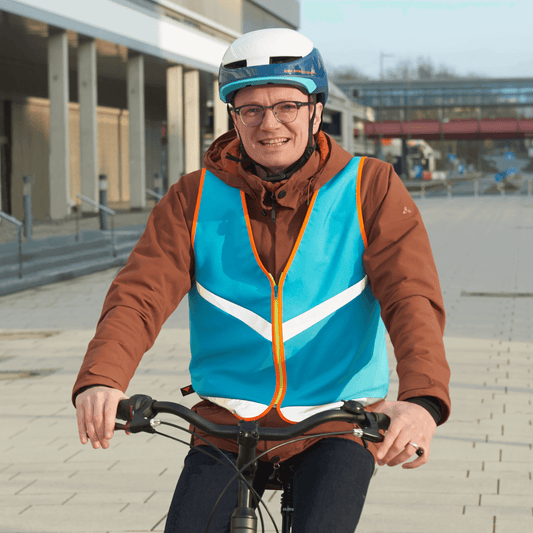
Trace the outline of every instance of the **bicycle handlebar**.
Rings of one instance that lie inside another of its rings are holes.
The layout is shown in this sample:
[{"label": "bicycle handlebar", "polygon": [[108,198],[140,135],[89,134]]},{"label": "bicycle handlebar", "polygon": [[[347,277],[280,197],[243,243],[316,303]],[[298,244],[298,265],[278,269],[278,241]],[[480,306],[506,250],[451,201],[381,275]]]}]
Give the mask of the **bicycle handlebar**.
[{"label": "bicycle handlebar", "polygon": [[[181,418],[208,434],[217,437],[231,439],[237,439],[242,430],[239,426],[220,425],[208,421],[196,413],[180,404],[157,401],[148,396],[142,395],[135,395],[119,402],[117,410],[117,418],[130,422],[128,430],[133,433],[142,432],[155,432],[150,422],[157,414],[162,413],[172,414]],[[379,442],[383,440],[383,435],[378,431],[388,429],[391,420],[386,414],[366,412],[361,404],[355,401],[346,401],[340,409],[330,410],[315,414],[301,422],[284,428],[258,427],[253,431],[257,431],[259,440],[278,441],[285,440],[297,437],[318,426],[327,422],[340,421],[356,424],[363,430],[363,438],[372,442]]]}]

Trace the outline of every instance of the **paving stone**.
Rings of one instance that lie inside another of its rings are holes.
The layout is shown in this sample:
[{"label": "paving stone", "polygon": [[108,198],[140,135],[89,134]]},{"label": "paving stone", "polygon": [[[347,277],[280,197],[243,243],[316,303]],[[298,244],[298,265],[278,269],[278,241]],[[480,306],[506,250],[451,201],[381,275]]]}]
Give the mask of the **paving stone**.
[{"label": "paving stone", "polygon": [[490,494],[481,494],[479,505],[491,508],[499,507],[506,510],[512,514],[512,508],[519,507],[530,511],[525,514],[533,517],[533,502],[531,494],[500,494],[496,495]]},{"label": "paving stone", "polygon": [[483,492],[496,494],[498,483],[498,475],[494,473],[478,477],[473,476],[467,477],[465,472],[461,471],[441,472],[430,471],[412,472],[400,470],[392,472],[395,468],[386,467],[387,472],[381,472],[372,480],[370,494],[379,493],[383,490],[390,491],[395,490],[413,494],[414,500],[418,494],[444,494],[448,493],[459,494],[479,494]]},{"label": "paving stone", "polygon": [[[147,516],[146,510],[137,511],[133,505],[125,514],[120,511],[126,506],[121,503],[118,504],[100,504],[96,507],[81,505],[34,505],[25,510],[22,515],[14,517],[12,521],[7,518],[4,522],[7,531],[17,531],[38,532],[42,531],[43,524],[47,525],[48,531],[59,532],[84,531],[106,531],[112,528],[124,528],[124,520],[131,520],[139,530],[149,531],[164,515],[166,511],[162,505],[160,509],[153,509],[153,516]],[[21,517],[25,522],[22,530],[20,522]]]},{"label": "paving stone", "polygon": [[483,463],[483,469],[487,471],[502,472],[523,472],[530,473],[533,469],[533,465],[531,462],[527,463],[519,462],[512,462],[508,461],[502,462],[494,462],[488,461]]},{"label": "paving stone", "polygon": [[66,492],[49,494],[25,494],[24,492],[19,494],[2,494],[0,501],[0,516],[4,511],[4,507],[16,507],[18,508],[23,507],[24,509],[32,505],[61,505],[67,502],[75,494]]},{"label": "paving stone", "polygon": [[372,503],[367,501],[356,533],[436,533],[452,531],[474,533],[487,533],[492,531],[493,517],[490,513],[473,517],[463,514],[463,506],[438,505],[434,503],[430,505],[413,504],[409,505],[395,505],[388,501],[386,506],[387,511],[383,512],[384,506],[383,502]]},{"label": "paving stone", "polygon": [[529,506],[519,506],[499,505],[496,503],[495,505],[488,506],[482,504],[481,506],[466,506],[465,514],[475,516],[486,516],[487,514],[491,514],[496,517],[496,523],[499,519],[510,518],[529,521],[530,524],[533,525],[533,518],[531,505]]},{"label": "paving stone", "polygon": [[533,518],[531,513],[529,517],[523,516],[518,516],[514,514],[509,515],[497,515],[494,524],[494,533],[504,533],[525,532],[533,530]]},{"label": "paving stone", "polygon": [[25,494],[41,494],[45,492],[63,492],[65,491],[73,493],[82,491],[87,494],[99,493],[103,491],[112,492],[124,490],[126,486],[128,491],[146,492],[146,487],[150,488],[149,493],[160,490],[174,490],[176,484],[172,480],[153,474],[138,472],[123,473],[119,476],[115,476],[112,472],[95,470],[90,472],[86,471],[60,481],[44,477],[37,478],[32,484],[19,482],[15,485],[23,485],[28,487],[23,489]]}]

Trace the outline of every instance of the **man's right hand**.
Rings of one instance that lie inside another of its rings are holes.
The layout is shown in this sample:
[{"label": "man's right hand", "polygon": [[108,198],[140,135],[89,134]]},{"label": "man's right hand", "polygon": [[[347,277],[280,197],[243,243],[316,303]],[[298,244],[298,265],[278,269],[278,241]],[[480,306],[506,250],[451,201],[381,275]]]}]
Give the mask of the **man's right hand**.
[{"label": "man's right hand", "polygon": [[109,446],[109,441],[113,436],[118,402],[127,397],[122,391],[115,389],[102,386],[98,386],[85,390],[76,397],[76,408],[79,437],[82,444],[86,444],[90,440],[94,449],[102,448],[106,450]]}]

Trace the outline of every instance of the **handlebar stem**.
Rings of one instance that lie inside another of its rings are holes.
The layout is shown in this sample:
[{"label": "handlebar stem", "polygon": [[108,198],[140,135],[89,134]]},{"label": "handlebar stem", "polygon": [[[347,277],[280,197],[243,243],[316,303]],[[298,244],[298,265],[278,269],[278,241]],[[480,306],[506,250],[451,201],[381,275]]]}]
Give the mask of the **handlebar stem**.
[{"label": "handlebar stem", "polygon": [[[239,452],[236,465],[238,470],[242,470],[247,465],[249,466],[242,473],[250,487],[253,483],[258,466],[256,458],[256,447],[259,440],[259,423],[256,421],[246,421],[240,420],[238,424],[239,431],[237,441],[239,445]],[[238,504],[233,513],[231,519],[231,533],[243,533],[251,531],[256,531],[257,523],[257,519],[253,505],[252,495],[247,485],[239,479],[238,500]]]},{"label": "handlebar stem", "polygon": [[[240,420],[238,424],[239,430],[237,441],[239,445],[239,456],[236,467],[240,470],[247,464],[254,460],[256,453],[256,447],[259,440],[259,423],[256,421],[246,421]],[[257,467],[257,463],[255,461],[250,467],[254,473]]]}]

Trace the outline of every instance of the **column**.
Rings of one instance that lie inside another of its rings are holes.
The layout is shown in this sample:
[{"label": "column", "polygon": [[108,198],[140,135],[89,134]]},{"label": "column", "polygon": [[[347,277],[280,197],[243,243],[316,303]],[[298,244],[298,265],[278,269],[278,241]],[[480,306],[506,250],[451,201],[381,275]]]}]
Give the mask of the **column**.
[{"label": "column", "polygon": [[167,169],[168,175],[168,186],[175,184],[184,173],[184,157],[183,134],[183,66],[174,66],[167,69],[167,137],[168,165]]},{"label": "column", "polygon": [[53,219],[60,219],[69,215],[70,183],[69,161],[70,157],[69,142],[69,104],[68,67],[68,41],[66,32],[50,35],[48,42],[48,87],[50,103],[49,180],[49,216]]},{"label": "column", "polygon": [[184,73],[184,99],[185,103],[184,118],[184,133],[185,155],[185,174],[199,169],[201,164],[200,129],[200,82],[199,71],[195,70],[191,70]]},{"label": "column", "polygon": [[[97,151],[98,147],[97,126],[97,79],[96,48],[95,41],[91,39],[86,41],[80,41],[78,52],[78,88],[80,111],[80,176],[81,194],[82,194],[98,202],[98,156]],[[82,201],[82,210],[88,212],[97,212],[98,209]]]},{"label": "column", "polygon": [[228,131],[228,115],[226,105],[220,100],[219,93],[219,86],[218,79],[215,78],[213,90],[213,103],[214,107],[213,111],[214,115],[214,137],[215,139],[222,135]]},{"label": "column", "polygon": [[353,156],[354,150],[354,126],[353,117],[351,111],[345,109],[341,115],[341,125],[342,129],[343,147],[347,151]]},{"label": "column", "polygon": [[146,204],[146,182],[145,177],[146,171],[145,142],[145,120],[144,97],[144,61],[142,55],[135,55],[128,58],[127,86],[129,119],[129,146],[130,208],[135,209],[143,209]]}]

